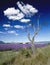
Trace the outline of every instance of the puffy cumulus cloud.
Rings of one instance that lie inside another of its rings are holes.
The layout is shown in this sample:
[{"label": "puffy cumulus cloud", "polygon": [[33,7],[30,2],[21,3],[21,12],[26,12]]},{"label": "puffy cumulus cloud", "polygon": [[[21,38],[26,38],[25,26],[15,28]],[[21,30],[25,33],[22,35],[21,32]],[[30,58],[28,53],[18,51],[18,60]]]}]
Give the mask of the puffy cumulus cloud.
[{"label": "puffy cumulus cloud", "polygon": [[18,35],[20,35],[14,30],[10,30],[5,32],[0,31],[0,34],[13,34],[17,36]]},{"label": "puffy cumulus cloud", "polygon": [[18,14],[13,16],[12,15],[10,16],[6,16],[10,19],[15,20],[19,20],[23,18],[24,16],[24,14],[22,12]]},{"label": "puffy cumulus cloud", "polygon": [[[13,20],[19,20],[21,22],[29,22],[30,21],[29,17],[33,16],[34,14],[38,12],[38,10],[31,5],[29,4],[25,4],[22,2],[18,1],[17,3],[18,9],[16,9],[13,7],[9,8],[4,11],[4,15],[8,17],[8,19]],[[24,19],[27,18],[29,19]]]},{"label": "puffy cumulus cloud", "polygon": [[8,30],[8,28],[4,28],[4,30]]},{"label": "puffy cumulus cloud", "polygon": [[0,34],[6,34],[6,32],[0,31]]},{"label": "puffy cumulus cloud", "polygon": [[17,15],[20,11],[20,10],[13,8],[15,7],[10,7],[12,8],[9,8],[4,11],[4,15]]},{"label": "puffy cumulus cloud", "polygon": [[26,7],[25,8],[29,11],[30,15],[32,12],[33,15],[39,11],[31,5],[27,4],[26,3]]},{"label": "puffy cumulus cloud", "polygon": [[30,20],[30,19],[22,19],[19,21],[24,22],[26,23],[31,21]]},{"label": "puffy cumulus cloud", "polygon": [[9,24],[3,24],[3,27],[11,27],[11,25]]},{"label": "puffy cumulus cloud", "polygon": [[16,33],[15,33],[16,36],[20,34]]},{"label": "puffy cumulus cloud", "polygon": [[17,35],[19,34],[15,32],[17,31],[12,30],[10,31],[6,31],[10,34],[14,34]]},{"label": "puffy cumulus cloud", "polygon": [[[20,9],[24,14],[28,14],[29,12],[26,8],[24,3],[22,2],[17,2],[17,4]],[[23,5],[22,6],[22,4],[23,4]]]},{"label": "puffy cumulus cloud", "polygon": [[13,27],[18,28],[24,29],[23,28],[25,27],[20,25],[16,25]]},{"label": "puffy cumulus cloud", "polygon": [[16,33],[16,31],[8,31],[8,33]]},{"label": "puffy cumulus cloud", "polygon": [[30,4],[26,4],[26,6],[23,2],[19,2],[18,0],[17,4],[20,9],[25,15],[29,15],[29,16],[33,15],[39,11],[31,5]]},{"label": "puffy cumulus cloud", "polygon": [[27,25],[30,26],[32,26],[32,24]]},{"label": "puffy cumulus cloud", "polygon": [[9,19],[16,20],[22,19],[24,16],[25,15],[21,12],[20,11],[19,9],[15,9],[14,7],[10,8],[9,8],[4,11],[4,15],[6,15]]},{"label": "puffy cumulus cloud", "polygon": [[4,32],[0,31],[0,34]]}]

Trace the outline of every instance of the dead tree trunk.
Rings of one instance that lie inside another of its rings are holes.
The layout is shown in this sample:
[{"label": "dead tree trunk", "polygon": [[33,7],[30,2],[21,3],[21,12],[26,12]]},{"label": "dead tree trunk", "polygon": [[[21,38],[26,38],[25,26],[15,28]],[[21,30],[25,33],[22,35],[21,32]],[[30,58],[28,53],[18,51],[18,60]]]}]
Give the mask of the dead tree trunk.
[{"label": "dead tree trunk", "polygon": [[32,53],[35,54],[36,52],[36,48],[34,44],[35,43],[31,43],[31,45]]},{"label": "dead tree trunk", "polygon": [[32,53],[35,54],[36,52],[36,48],[34,44],[34,40],[32,40],[29,38],[29,34],[28,37],[28,38],[31,44]]},{"label": "dead tree trunk", "polygon": [[34,44],[34,40],[36,36],[39,32],[40,28],[39,23],[39,18],[38,21],[36,22],[38,22],[37,26],[37,30],[35,26],[32,26],[32,27],[34,30],[34,34],[32,38],[33,39],[31,39],[29,31],[28,32],[28,38],[31,43],[31,48],[34,55],[36,52],[36,48]]}]

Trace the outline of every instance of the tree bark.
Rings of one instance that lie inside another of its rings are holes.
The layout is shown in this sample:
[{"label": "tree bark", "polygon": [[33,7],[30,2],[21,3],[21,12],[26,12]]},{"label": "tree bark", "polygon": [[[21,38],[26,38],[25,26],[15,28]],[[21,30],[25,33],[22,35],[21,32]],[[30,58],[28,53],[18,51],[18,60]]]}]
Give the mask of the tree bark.
[{"label": "tree bark", "polygon": [[35,43],[31,43],[31,47],[33,55],[36,53],[36,48],[34,44]]}]

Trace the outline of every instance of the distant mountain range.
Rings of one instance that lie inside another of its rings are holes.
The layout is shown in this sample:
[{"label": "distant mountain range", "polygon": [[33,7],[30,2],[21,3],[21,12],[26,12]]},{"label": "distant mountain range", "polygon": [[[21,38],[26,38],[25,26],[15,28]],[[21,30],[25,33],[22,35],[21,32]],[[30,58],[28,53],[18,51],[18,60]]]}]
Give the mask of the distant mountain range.
[{"label": "distant mountain range", "polygon": [[34,43],[41,44],[46,44],[50,43],[50,41],[39,41],[41,42],[36,42]]},{"label": "distant mountain range", "polygon": [[[35,44],[49,44],[50,43],[50,41],[41,41],[41,42],[35,42]],[[17,42],[7,42],[7,44],[11,43],[11,44],[16,44]],[[5,44],[5,42],[2,41],[0,41],[0,44]],[[30,42],[26,42],[26,44],[30,43]],[[20,44],[23,44],[23,43],[20,43]],[[19,42],[18,42],[19,43]]]},{"label": "distant mountain range", "polygon": [[1,41],[0,40],[0,44],[5,44],[5,42]]}]

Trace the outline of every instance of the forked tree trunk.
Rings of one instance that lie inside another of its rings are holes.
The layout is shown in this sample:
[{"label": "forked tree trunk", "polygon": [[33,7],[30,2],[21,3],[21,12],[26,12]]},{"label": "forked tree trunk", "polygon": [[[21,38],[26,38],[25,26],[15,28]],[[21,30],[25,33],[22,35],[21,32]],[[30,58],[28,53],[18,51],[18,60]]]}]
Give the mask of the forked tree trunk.
[{"label": "forked tree trunk", "polygon": [[31,46],[32,52],[34,55],[36,53],[36,49],[34,44],[32,42]]},{"label": "forked tree trunk", "polygon": [[34,44],[34,38],[35,38],[34,36],[31,40],[30,36],[30,32],[28,35],[28,38],[31,43],[31,47],[33,55],[36,53],[36,48]]},{"label": "forked tree trunk", "polygon": [[[39,18],[38,17],[37,24],[37,30],[36,27],[32,25],[33,31],[34,29],[34,34],[32,38],[30,37],[30,33],[27,29],[28,33],[28,38],[31,43],[31,48],[34,55],[36,52],[36,48],[34,44],[34,40],[36,36],[39,32],[40,28],[39,22]],[[40,17],[40,16],[39,15],[39,17]]]},{"label": "forked tree trunk", "polygon": [[35,54],[36,52],[36,48],[33,41],[32,43],[31,41],[31,45],[32,53]]}]

